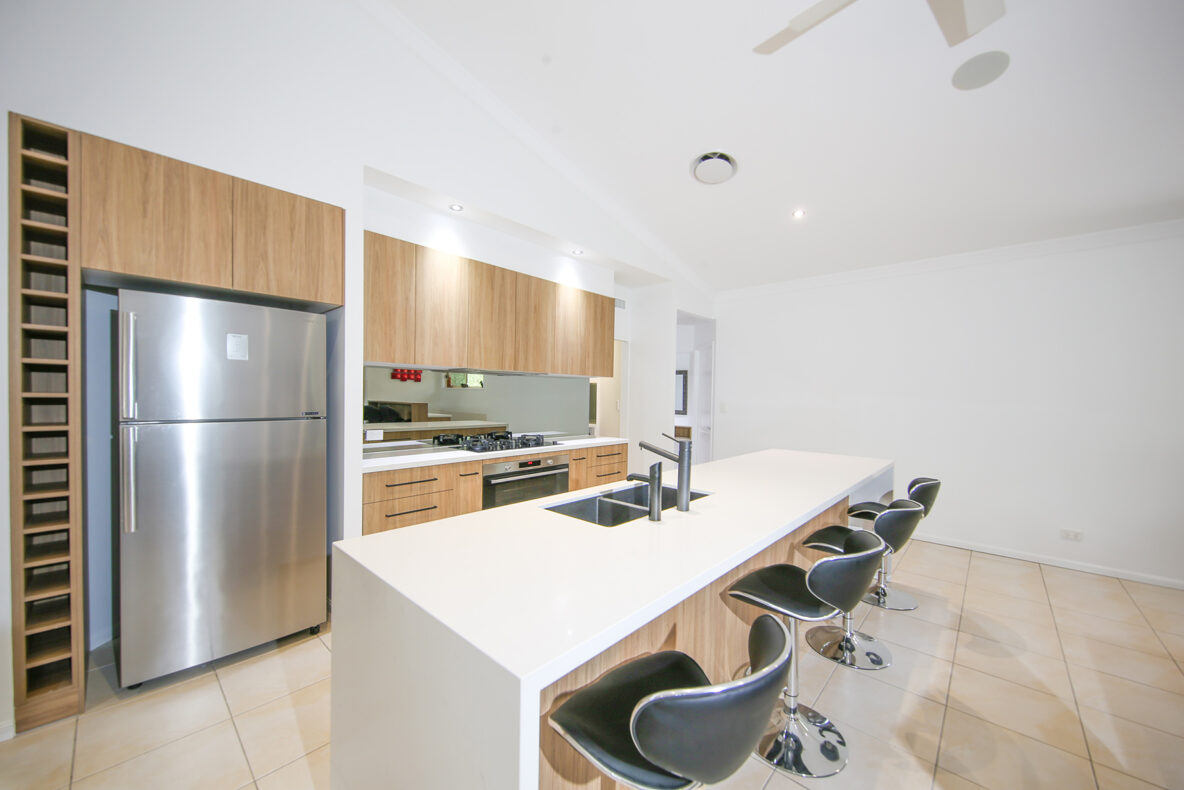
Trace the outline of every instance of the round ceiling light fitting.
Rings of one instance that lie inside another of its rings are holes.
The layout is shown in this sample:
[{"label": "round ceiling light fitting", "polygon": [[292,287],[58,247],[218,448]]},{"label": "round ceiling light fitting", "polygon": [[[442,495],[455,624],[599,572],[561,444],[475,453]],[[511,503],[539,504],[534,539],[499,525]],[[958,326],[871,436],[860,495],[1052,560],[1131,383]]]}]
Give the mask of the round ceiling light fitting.
[{"label": "round ceiling light fitting", "polygon": [[728,154],[716,151],[705,153],[695,158],[691,164],[691,171],[694,178],[702,183],[712,185],[723,183],[728,180],[735,174],[737,167],[735,160]]},{"label": "round ceiling light fitting", "polygon": [[455,203],[449,205],[449,209],[452,211],[457,212],[463,211],[464,207],[461,204]]},{"label": "round ceiling light fitting", "polygon": [[584,254],[584,251],[581,249],[574,249],[571,251],[573,255],[579,256]]},{"label": "round ceiling light fitting", "polygon": [[796,220],[800,220],[804,218],[806,214],[805,210],[801,208],[796,208],[791,213],[792,218]]}]

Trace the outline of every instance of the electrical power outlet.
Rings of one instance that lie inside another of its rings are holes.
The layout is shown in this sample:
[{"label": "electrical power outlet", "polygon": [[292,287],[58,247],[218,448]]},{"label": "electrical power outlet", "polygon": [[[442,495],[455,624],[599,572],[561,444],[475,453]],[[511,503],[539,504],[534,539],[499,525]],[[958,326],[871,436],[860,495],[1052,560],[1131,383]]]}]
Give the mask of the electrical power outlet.
[{"label": "electrical power outlet", "polygon": [[1078,530],[1062,529],[1060,535],[1063,540],[1074,542],[1082,542],[1083,538],[1083,532]]}]

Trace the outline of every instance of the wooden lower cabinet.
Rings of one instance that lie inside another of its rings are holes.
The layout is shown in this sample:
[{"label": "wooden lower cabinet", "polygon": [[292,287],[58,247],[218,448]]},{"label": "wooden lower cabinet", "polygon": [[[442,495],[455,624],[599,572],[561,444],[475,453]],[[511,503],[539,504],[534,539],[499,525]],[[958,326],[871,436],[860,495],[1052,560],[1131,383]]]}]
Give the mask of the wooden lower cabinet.
[{"label": "wooden lower cabinet", "polygon": [[365,504],[363,508],[363,535],[422,523],[454,515],[450,511],[453,495],[452,490],[416,496],[410,496]]},{"label": "wooden lower cabinet", "polygon": [[626,462],[622,460],[605,465],[590,468],[589,473],[589,485],[593,486],[626,480],[627,472]]},{"label": "wooden lower cabinet", "polygon": [[573,450],[569,464],[569,491],[625,480],[627,473],[628,444],[615,444],[610,445]]},{"label": "wooden lower cabinet", "polygon": [[584,449],[572,452],[569,461],[569,491],[573,491],[588,487],[592,483],[588,482],[590,450]]},{"label": "wooden lower cabinet", "polygon": [[478,461],[455,464],[456,486],[453,491],[454,515],[458,515],[478,511],[482,509],[483,486],[481,473],[483,462]]}]

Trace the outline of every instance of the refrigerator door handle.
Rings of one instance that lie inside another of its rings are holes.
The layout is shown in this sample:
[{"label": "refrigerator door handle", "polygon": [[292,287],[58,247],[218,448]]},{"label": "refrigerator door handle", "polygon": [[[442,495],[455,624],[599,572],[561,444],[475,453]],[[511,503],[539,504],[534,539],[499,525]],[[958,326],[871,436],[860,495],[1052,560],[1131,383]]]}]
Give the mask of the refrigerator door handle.
[{"label": "refrigerator door handle", "polygon": [[135,454],[138,428],[134,426],[122,426],[121,456],[121,511],[122,529],[125,534],[131,534],[136,532],[136,471]]},{"label": "refrigerator door handle", "polygon": [[120,409],[121,419],[128,420],[137,419],[136,391],[136,313],[130,311],[124,312],[120,311],[119,316],[119,328],[121,353],[120,358],[120,380],[122,385]]}]

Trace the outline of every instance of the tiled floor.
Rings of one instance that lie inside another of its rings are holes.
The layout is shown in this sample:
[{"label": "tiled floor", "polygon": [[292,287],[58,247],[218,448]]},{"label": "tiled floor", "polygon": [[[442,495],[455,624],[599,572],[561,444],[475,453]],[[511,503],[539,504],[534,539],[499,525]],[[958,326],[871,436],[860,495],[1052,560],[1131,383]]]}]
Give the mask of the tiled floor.
[{"label": "tiled floor", "polygon": [[[802,651],[801,681],[804,701],[834,718],[851,746],[851,764],[838,776],[820,780],[795,780],[772,772],[754,759],[720,787],[730,790],[793,790],[805,787],[959,790],[980,787],[1014,790],[1033,788],[1120,790],[1184,787],[1184,592],[914,541],[897,560],[896,584],[922,601],[914,613],[858,609],[860,628],[883,639],[894,653],[893,667],[873,673],[835,667],[806,649]],[[13,790],[76,788],[328,789],[330,632],[318,636],[296,638],[153,683],[131,693],[116,689],[110,657],[97,656],[89,677],[88,712],[0,743],[0,789]]]}]

